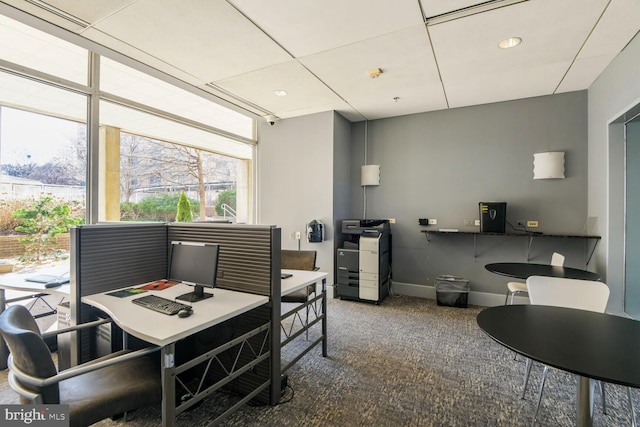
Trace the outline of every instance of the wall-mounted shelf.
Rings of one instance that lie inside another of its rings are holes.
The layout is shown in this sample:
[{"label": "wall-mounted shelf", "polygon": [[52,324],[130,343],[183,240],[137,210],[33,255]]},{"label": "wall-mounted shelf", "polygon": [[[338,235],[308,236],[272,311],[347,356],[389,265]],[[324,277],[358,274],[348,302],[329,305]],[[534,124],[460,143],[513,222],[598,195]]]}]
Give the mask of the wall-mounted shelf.
[{"label": "wall-mounted shelf", "polygon": [[[492,236],[505,237],[528,238],[527,259],[527,263],[530,259],[530,255],[531,247],[535,238],[556,238],[579,239],[584,239],[586,243],[585,264],[589,264],[598,242],[601,238],[601,236],[581,234],[554,234],[532,233],[504,233],[488,232],[466,231],[440,230],[421,230],[426,236],[427,241],[430,241],[431,234],[446,235],[469,235],[473,236],[474,242],[474,258],[477,258],[477,240],[479,236]],[[592,248],[589,248],[589,242],[593,242]]]}]

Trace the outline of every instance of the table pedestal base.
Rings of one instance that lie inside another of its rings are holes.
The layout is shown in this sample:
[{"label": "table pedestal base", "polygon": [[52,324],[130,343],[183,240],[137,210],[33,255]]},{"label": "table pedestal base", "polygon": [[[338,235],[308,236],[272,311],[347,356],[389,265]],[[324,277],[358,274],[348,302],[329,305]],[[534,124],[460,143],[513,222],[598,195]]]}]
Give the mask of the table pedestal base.
[{"label": "table pedestal base", "polygon": [[593,424],[593,380],[587,377],[580,376],[578,381],[577,390],[577,425],[581,427],[591,427]]}]

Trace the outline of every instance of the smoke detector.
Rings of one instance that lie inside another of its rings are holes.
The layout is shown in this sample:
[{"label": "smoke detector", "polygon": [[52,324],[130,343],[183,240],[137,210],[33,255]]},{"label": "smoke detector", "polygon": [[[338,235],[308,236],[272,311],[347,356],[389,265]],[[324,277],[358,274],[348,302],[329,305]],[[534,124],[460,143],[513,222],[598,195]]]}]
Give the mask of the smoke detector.
[{"label": "smoke detector", "polygon": [[370,78],[374,79],[378,77],[382,74],[383,71],[379,68],[374,68],[376,69],[369,70],[368,73],[370,77]]}]

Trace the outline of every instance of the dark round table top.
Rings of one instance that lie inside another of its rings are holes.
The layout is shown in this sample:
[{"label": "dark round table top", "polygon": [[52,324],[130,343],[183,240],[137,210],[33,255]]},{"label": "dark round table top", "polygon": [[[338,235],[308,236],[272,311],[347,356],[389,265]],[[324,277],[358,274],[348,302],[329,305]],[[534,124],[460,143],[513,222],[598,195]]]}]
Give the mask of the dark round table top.
[{"label": "dark round table top", "polygon": [[485,265],[485,268],[492,273],[525,280],[531,276],[545,276],[585,280],[601,280],[598,274],[584,270],[567,267],[548,265],[550,264],[540,264],[513,262],[504,262],[502,263],[493,263]]},{"label": "dark round table top", "polygon": [[538,305],[506,305],[485,309],[477,315],[478,326],[493,339],[507,348],[539,362],[582,376],[632,387],[640,387],[640,322],[626,318],[589,311]]}]

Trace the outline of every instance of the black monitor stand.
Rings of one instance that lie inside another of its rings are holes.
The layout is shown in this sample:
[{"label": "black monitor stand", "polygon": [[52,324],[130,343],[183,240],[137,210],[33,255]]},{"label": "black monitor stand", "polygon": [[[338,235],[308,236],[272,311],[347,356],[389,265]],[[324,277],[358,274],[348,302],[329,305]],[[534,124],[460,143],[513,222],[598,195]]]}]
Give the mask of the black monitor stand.
[{"label": "black monitor stand", "polygon": [[189,302],[197,302],[201,300],[213,297],[212,293],[204,293],[204,287],[200,285],[194,285],[194,291],[176,297],[177,300],[181,300]]}]

